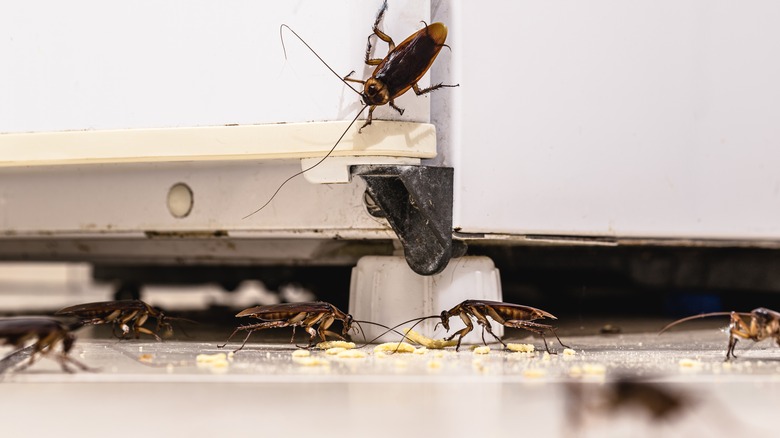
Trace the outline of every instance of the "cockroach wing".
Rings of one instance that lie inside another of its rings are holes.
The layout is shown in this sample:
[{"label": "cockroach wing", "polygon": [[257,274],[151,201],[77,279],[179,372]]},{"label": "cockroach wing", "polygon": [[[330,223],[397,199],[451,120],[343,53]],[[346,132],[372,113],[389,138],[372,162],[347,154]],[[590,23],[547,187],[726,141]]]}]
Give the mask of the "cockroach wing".
[{"label": "cockroach wing", "polygon": [[118,310],[129,310],[144,309],[148,307],[145,303],[139,300],[118,300],[116,301],[94,302],[75,305],[63,308],[56,312],[55,315],[74,315],[86,313],[109,313]]},{"label": "cockroach wing", "polygon": [[543,310],[523,305],[508,303],[497,303],[489,305],[506,320],[519,320],[530,321],[543,318],[558,319],[555,316]]},{"label": "cockroach wing", "polygon": [[447,27],[442,23],[433,23],[408,37],[391,51],[377,67],[373,74],[375,78],[385,84],[389,91],[391,99],[402,95],[421,79],[428,70],[436,58],[447,37]]},{"label": "cockroach wing", "polygon": [[243,317],[247,316],[258,317],[265,315],[276,313],[286,313],[315,312],[331,312],[334,308],[331,304],[324,302],[318,301],[316,302],[288,303],[284,303],[268,305],[255,306],[244,310],[235,315],[238,317]]}]

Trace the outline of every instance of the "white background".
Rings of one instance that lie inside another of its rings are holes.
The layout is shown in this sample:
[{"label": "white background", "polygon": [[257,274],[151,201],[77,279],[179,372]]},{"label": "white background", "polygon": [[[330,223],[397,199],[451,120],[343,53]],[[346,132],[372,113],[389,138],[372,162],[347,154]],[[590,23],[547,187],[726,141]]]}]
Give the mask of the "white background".
[{"label": "white background", "polygon": [[772,1],[731,2],[703,0],[669,1],[488,1],[472,2],[434,2],[434,20],[449,20],[451,61],[438,64],[434,79],[461,83],[461,87],[434,96],[434,112],[445,162],[456,167],[455,226],[469,232],[743,239],[780,238],[780,56],[780,4]]},{"label": "white background", "polygon": [[[290,122],[352,119],[361,106],[358,95],[350,91],[289,33],[285,34],[289,59],[285,62],[279,35],[280,23],[290,25],[342,76],[356,69],[356,77],[366,79],[375,68],[363,65],[367,37],[382,2],[378,0],[316,1],[235,1],[143,0],[139,1],[93,0],[56,1],[36,0],[0,4],[0,132],[11,132],[164,127]],[[392,1],[386,15],[384,28],[398,43],[423,26],[419,20],[429,20],[428,2]],[[375,116],[410,121],[428,121],[428,99],[408,94],[395,103],[407,110],[402,118],[390,108],[378,108]],[[375,48],[377,57],[384,57],[388,46],[382,42]]]}]

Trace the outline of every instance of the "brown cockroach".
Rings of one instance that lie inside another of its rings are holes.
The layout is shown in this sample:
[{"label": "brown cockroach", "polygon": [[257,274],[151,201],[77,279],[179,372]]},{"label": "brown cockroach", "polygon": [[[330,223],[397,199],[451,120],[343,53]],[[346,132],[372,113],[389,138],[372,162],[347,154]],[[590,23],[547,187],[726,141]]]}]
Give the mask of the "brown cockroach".
[{"label": "brown cockroach", "polygon": [[[359,96],[364,105],[328,153],[313,165],[296,173],[281,183],[265,204],[243,218],[248,217],[264,209],[273,199],[287,182],[319,165],[329,157],[352,126],[366,109],[369,109],[367,119],[358,132],[372,123],[374,109],[378,106],[388,104],[402,115],[404,110],[396,106],[394,100],[411,89],[419,96],[444,87],[456,87],[460,84],[450,85],[441,83],[421,89],[418,83],[430,68],[442,47],[446,47],[447,27],[439,22],[428,25],[408,37],[397,46],[391,37],[378,29],[388,6],[385,0],[379,11],[369,36],[364,60],[367,65],[376,66],[372,76],[365,80],[351,78],[353,71],[342,77],[332,69],[302,37],[284,23],[280,27],[280,36],[286,59],[282,30],[286,28],[306,46],[324,65],[346,85]],[[388,54],[383,58],[371,58],[371,39],[374,35],[388,44]],[[349,82],[359,83],[363,85],[362,93],[351,86]]]},{"label": "brown cockroach", "polygon": [[[83,325],[79,323],[70,326],[56,319],[42,316],[30,316],[28,317],[12,317],[0,318],[0,339],[3,345],[10,345],[22,350],[25,345],[33,341],[30,346],[32,350],[27,361],[19,370],[25,369],[34,363],[38,356],[53,355],[65,372],[74,372],[66,365],[70,363],[85,371],[92,370],[68,355],[76,340],[71,331]],[[63,346],[57,351],[58,343]],[[18,350],[8,355],[9,356],[16,354]]]},{"label": "brown cockroach", "polygon": [[436,315],[417,318],[398,324],[395,328],[414,321],[416,325],[425,320],[436,318],[440,319],[435,328],[440,324],[449,332],[449,318],[459,316],[466,326],[444,340],[450,341],[458,336],[456,351],[458,351],[463,337],[473,330],[474,326],[471,320],[472,316],[482,327],[482,341],[487,345],[484,335],[486,331],[505,347],[507,346],[499,337],[494,334],[488,316],[495,321],[506,327],[523,329],[541,335],[547,352],[550,351],[543,332],[549,331],[553,333],[558,341],[563,347],[568,348],[559,338],[553,326],[533,321],[540,319],[558,319],[555,316],[543,310],[527,306],[510,303],[482,300],[465,300],[451,309],[442,311],[440,315]]},{"label": "brown cockroach", "polygon": [[[714,312],[691,316],[677,320],[665,326],[659,333],[659,335],[672,327],[684,322],[696,319],[714,316],[730,316],[729,333],[729,341],[726,356],[727,362],[731,357],[735,358],[734,349],[739,338],[751,340],[755,342],[759,342],[769,338],[774,338],[775,342],[780,346],[780,312],[761,307],[752,310],[751,312]],[[749,322],[744,322],[743,317],[749,318]]]},{"label": "brown cockroach", "polygon": [[[117,301],[95,302],[70,306],[57,311],[54,315],[75,317],[81,319],[84,325],[91,325],[112,324],[112,332],[114,336],[124,339],[132,332],[135,339],[139,338],[141,333],[154,336],[157,341],[162,341],[156,332],[163,330],[168,333],[172,332],[170,320],[184,320],[186,319],[166,316],[163,312],[140,300],[119,300]],[[157,325],[155,331],[143,327],[150,316],[157,320]],[[121,329],[121,334],[117,334],[117,328]]]},{"label": "brown cockroach", "polygon": [[[368,117],[362,128],[371,124],[373,111],[377,106],[388,104],[402,115],[404,110],[395,105],[394,99],[402,95],[411,89],[419,96],[444,87],[457,87],[458,85],[446,85],[441,83],[422,89],[417,84],[430,68],[444,44],[448,33],[447,27],[442,23],[437,22],[426,26],[408,37],[397,46],[390,36],[379,30],[379,25],[387,8],[387,1],[385,0],[376,19],[369,37],[365,54],[365,63],[376,67],[371,77],[365,80],[351,79],[352,72],[342,79],[348,81],[363,84],[363,90],[360,94],[364,104],[369,107]],[[385,58],[369,58],[372,46],[371,37],[375,35],[388,44],[388,52]]]},{"label": "brown cockroach", "polygon": [[[232,337],[240,331],[246,331],[247,333],[242,345],[233,352],[241,351],[253,332],[264,329],[289,327],[293,327],[293,340],[296,327],[303,327],[310,335],[308,349],[314,345],[315,338],[319,337],[324,343],[327,334],[331,335],[343,340],[347,337],[353,323],[367,323],[384,327],[383,325],[367,321],[357,321],[349,314],[342,311],[332,304],[320,301],[314,302],[289,303],[255,306],[239,312],[235,317],[249,317],[261,320],[261,322],[237,327],[224,344],[217,347],[224,348]],[[327,330],[336,319],[343,323],[343,329],[341,335]]]},{"label": "brown cockroach", "polygon": [[544,336],[544,332],[551,331],[561,345],[568,348],[559,338],[553,326],[533,321],[540,319],[558,319],[548,312],[528,306],[502,302],[479,300],[466,300],[448,310],[442,311],[440,317],[442,326],[449,332],[449,318],[459,316],[466,326],[445,340],[451,340],[458,336],[457,351],[464,336],[473,330],[472,317],[483,327],[482,339],[485,344],[484,332],[486,331],[505,347],[507,346],[500,338],[493,333],[488,316],[495,321],[506,327],[523,329],[540,335],[543,339],[546,351],[550,352],[548,345]]}]

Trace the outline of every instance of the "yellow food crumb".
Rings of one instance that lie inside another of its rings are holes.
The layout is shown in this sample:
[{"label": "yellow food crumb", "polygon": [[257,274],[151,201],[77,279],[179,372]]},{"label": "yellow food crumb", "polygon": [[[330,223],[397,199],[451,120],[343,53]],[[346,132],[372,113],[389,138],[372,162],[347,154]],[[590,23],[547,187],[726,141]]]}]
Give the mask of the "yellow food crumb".
[{"label": "yellow food crumb", "polygon": [[225,353],[218,353],[214,354],[198,354],[196,357],[196,362],[201,363],[211,363],[219,361],[225,361],[227,357]]},{"label": "yellow food crumb", "polygon": [[210,363],[211,367],[217,367],[215,368],[224,367],[230,366],[228,361],[223,359],[224,360],[217,360]]},{"label": "yellow food crumb", "polygon": [[343,350],[337,354],[338,359],[339,358],[363,358],[367,357],[366,353],[362,351],[358,350]]},{"label": "yellow food crumb", "polygon": [[448,341],[441,339],[435,339],[429,338],[413,330],[409,329],[403,329],[404,334],[412,341],[425,347],[431,349],[442,349],[446,347],[455,346],[457,345],[457,340],[452,340]]},{"label": "yellow food crumb", "polygon": [[293,361],[298,364],[304,366],[328,366],[330,362],[321,358],[308,356],[310,357],[293,357]]},{"label": "yellow food crumb", "polygon": [[437,360],[430,360],[429,362],[428,360],[427,367],[430,369],[440,369],[442,366],[442,362]]},{"label": "yellow food crumb", "polygon": [[488,346],[481,346],[474,348],[473,353],[476,354],[489,354],[490,352],[490,347]]},{"label": "yellow food crumb", "polygon": [[568,356],[572,356],[576,354],[576,351],[570,348],[565,348],[563,351],[563,355]]},{"label": "yellow food crumb", "polygon": [[207,365],[201,365],[202,368],[206,368],[213,373],[223,374],[227,372],[229,364],[227,360],[221,361],[216,361]]},{"label": "yellow food crumb", "polygon": [[146,353],[148,354],[143,354],[139,356],[139,361],[149,363],[153,361],[153,356],[154,355]]},{"label": "yellow food crumb", "polygon": [[352,342],[342,341],[328,341],[324,342],[321,342],[316,345],[319,349],[326,350],[332,348],[337,348],[352,349],[356,348],[356,344]]},{"label": "yellow food crumb", "polygon": [[543,354],[542,359],[543,360],[547,361],[551,360],[551,356],[549,352],[545,351]]},{"label": "yellow food crumb", "polygon": [[375,357],[379,359],[384,359],[388,357],[389,356],[385,353],[381,351],[375,353]]},{"label": "yellow food crumb", "polygon": [[404,342],[390,342],[386,343],[380,344],[374,347],[374,352],[387,352],[410,353],[414,352],[415,348],[411,344]]},{"label": "yellow food crumb", "polygon": [[310,351],[303,349],[299,349],[292,352],[292,357],[297,358],[308,357],[311,355]]},{"label": "yellow food crumb", "polygon": [[425,347],[420,347],[414,349],[413,353],[419,355],[423,355],[427,353],[428,349]]},{"label": "yellow food crumb", "polygon": [[208,369],[213,372],[226,372],[229,363],[227,360],[227,355],[224,353],[218,353],[214,354],[200,354],[196,356],[196,364],[199,368]]},{"label": "yellow food crumb", "polygon": [[540,378],[545,376],[547,372],[543,369],[537,368],[529,368],[524,370],[523,371],[523,376],[529,378]]},{"label": "yellow food crumb", "polygon": [[602,364],[597,364],[587,363],[582,365],[582,370],[584,374],[593,375],[602,375],[606,373],[606,367]]},{"label": "yellow food crumb", "polygon": [[433,352],[433,357],[438,358],[443,358],[445,355],[446,354],[442,351],[437,351]]},{"label": "yellow food crumb", "polygon": [[681,359],[679,362],[679,366],[683,368],[696,368],[701,366],[702,365],[700,361],[692,359]]},{"label": "yellow food crumb", "polygon": [[583,369],[578,366],[574,366],[570,368],[568,373],[570,377],[577,378],[577,377],[581,377],[583,374]]},{"label": "yellow food crumb", "polygon": [[337,355],[343,352],[347,351],[348,350],[342,347],[332,347],[325,350],[325,353],[329,355]]},{"label": "yellow food crumb", "polygon": [[535,348],[533,344],[524,344],[508,343],[506,346],[507,349],[511,351],[526,353],[531,353],[535,351]]}]

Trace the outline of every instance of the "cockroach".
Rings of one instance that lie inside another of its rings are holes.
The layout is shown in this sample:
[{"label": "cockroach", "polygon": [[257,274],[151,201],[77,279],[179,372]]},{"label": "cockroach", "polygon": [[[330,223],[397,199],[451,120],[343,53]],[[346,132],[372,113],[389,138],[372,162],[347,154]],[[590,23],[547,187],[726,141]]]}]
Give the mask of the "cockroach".
[{"label": "cockroach", "polygon": [[[12,317],[0,318],[0,339],[3,345],[10,345],[18,349],[22,349],[32,341],[29,359],[19,370],[25,369],[34,363],[39,356],[48,356],[53,355],[65,372],[74,372],[68,365],[68,362],[85,371],[92,370],[68,355],[76,340],[71,331],[81,326],[81,323],[68,325],[56,319],[42,316],[31,316],[29,317]],[[18,352],[17,349],[6,357],[10,357]],[[55,348],[61,343],[61,349]]]},{"label": "cockroach", "polygon": [[[726,360],[737,357],[734,353],[735,346],[739,338],[751,340],[755,342],[759,342],[769,338],[774,338],[775,342],[780,346],[780,312],[761,307],[752,310],[751,312],[714,312],[691,316],[677,320],[665,326],[659,333],[660,334],[666,331],[672,327],[684,322],[696,319],[715,316],[730,316],[729,333],[729,341],[726,354]],[[742,317],[749,318],[749,322],[745,322]]]},{"label": "cockroach", "polygon": [[[249,317],[261,320],[261,322],[237,327],[224,344],[218,346],[218,348],[224,348],[233,336],[240,331],[246,331],[247,334],[242,344],[235,352],[242,350],[252,333],[259,330],[274,328],[293,327],[293,341],[296,327],[303,327],[310,336],[308,348],[312,347],[316,338],[326,341],[326,334],[331,335],[343,340],[347,337],[353,323],[366,323],[384,327],[383,325],[367,321],[357,321],[349,314],[342,311],[332,304],[320,301],[314,302],[289,303],[255,306],[239,312],[235,317]],[[341,335],[327,330],[337,320],[342,321],[343,329]]]},{"label": "cockroach", "polygon": [[482,300],[465,300],[451,309],[442,311],[440,315],[435,315],[412,319],[397,325],[393,328],[412,322],[416,325],[425,320],[435,318],[441,319],[435,328],[441,325],[449,332],[449,318],[459,316],[466,326],[444,340],[449,341],[459,336],[455,351],[459,350],[463,337],[473,330],[474,326],[471,320],[472,316],[482,327],[482,343],[487,344],[484,335],[486,331],[505,347],[507,346],[499,337],[494,334],[488,316],[495,321],[506,327],[523,329],[541,335],[544,342],[546,351],[550,352],[548,345],[544,336],[544,332],[548,331],[552,332],[558,341],[563,347],[568,348],[559,338],[553,326],[533,321],[540,319],[558,319],[555,316],[543,310],[527,306],[510,303]]},{"label": "cockroach", "polygon": [[[371,124],[373,111],[377,106],[388,104],[402,115],[404,110],[395,105],[394,99],[402,95],[411,89],[419,96],[444,87],[456,87],[460,85],[446,85],[441,83],[422,89],[418,86],[418,82],[430,68],[444,44],[448,31],[446,26],[439,22],[428,25],[408,37],[397,46],[390,36],[379,30],[379,25],[387,9],[387,1],[385,0],[376,19],[368,39],[364,63],[376,67],[371,77],[365,80],[351,79],[352,72],[342,79],[348,81],[363,84],[363,91],[360,95],[364,104],[369,107],[368,117],[361,129]],[[388,53],[385,58],[369,58],[372,46],[371,39],[374,35],[388,44]]]},{"label": "cockroach", "polygon": [[442,311],[440,317],[442,326],[449,332],[449,318],[459,316],[466,326],[445,340],[451,340],[458,336],[456,351],[458,351],[463,337],[473,330],[472,317],[483,327],[482,339],[485,344],[484,332],[486,331],[505,347],[507,346],[499,337],[494,334],[488,317],[506,327],[523,329],[540,335],[543,339],[546,351],[550,352],[548,345],[544,336],[544,332],[549,331],[553,333],[560,344],[566,348],[569,348],[561,342],[553,326],[533,321],[540,319],[558,319],[548,312],[528,306],[502,302],[479,300],[466,300],[448,310]]},{"label": "cockroach", "polygon": [[[81,319],[84,325],[91,325],[112,324],[112,335],[125,340],[131,332],[135,339],[139,339],[141,333],[153,336],[158,341],[162,341],[156,332],[163,330],[167,333],[172,332],[171,320],[184,320],[186,319],[166,316],[163,312],[140,300],[120,300],[116,301],[96,302],[76,305],[64,308],[56,312],[55,315],[75,317]],[[150,316],[158,320],[155,332],[143,326]],[[121,329],[121,334],[117,334],[117,328]]]},{"label": "cockroach", "polygon": [[[396,99],[411,89],[419,96],[444,87],[456,87],[460,84],[449,85],[441,83],[421,89],[418,83],[430,68],[445,43],[448,31],[443,23],[438,22],[427,25],[424,21],[425,27],[414,33],[396,46],[392,38],[380,30],[379,26],[388,7],[387,0],[385,0],[378,13],[368,39],[365,55],[365,64],[376,67],[371,76],[364,80],[352,78],[353,71],[343,77],[336,73],[301,36],[284,23],[280,27],[280,36],[286,59],[286,51],[282,32],[285,28],[301,41],[324,65],[346,85],[359,96],[364,106],[355,117],[327,154],[313,165],[291,176],[280,185],[267,202],[244,218],[248,217],[260,211],[268,205],[287,182],[319,165],[329,157],[352,126],[366,109],[369,109],[367,119],[358,132],[372,123],[374,109],[378,106],[388,104],[402,115],[405,111],[394,104]],[[373,35],[388,44],[388,54],[383,58],[371,58],[372,40]],[[362,92],[352,87],[349,82],[358,83],[364,86]]]}]

